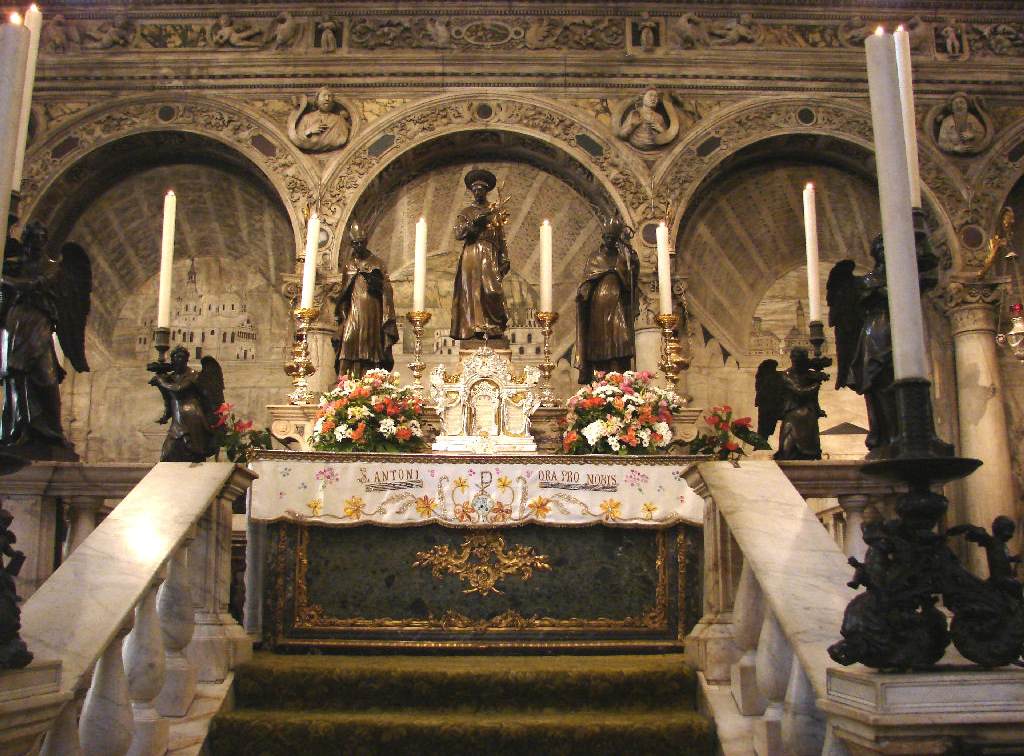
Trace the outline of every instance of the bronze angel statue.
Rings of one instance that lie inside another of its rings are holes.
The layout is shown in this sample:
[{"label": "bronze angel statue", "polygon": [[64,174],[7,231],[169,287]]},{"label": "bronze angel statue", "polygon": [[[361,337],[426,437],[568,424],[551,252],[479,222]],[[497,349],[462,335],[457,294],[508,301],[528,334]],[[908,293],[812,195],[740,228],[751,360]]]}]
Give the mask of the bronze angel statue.
[{"label": "bronze angel statue", "polygon": [[818,420],[825,415],[820,406],[818,396],[820,385],[830,377],[820,369],[820,358],[811,358],[804,347],[796,347],[791,350],[791,368],[779,372],[777,361],[772,359],[761,361],[755,377],[755,404],[758,408],[758,433],[765,439],[771,438],[778,423],[782,423],[777,451],[773,458],[779,460],[814,460],[822,458]]},{"label": "bronze angel statue", "polygon": [[854,274],[854,261],[842,260],[833,267],[827,282],[827,301],[829,308],[829,323],[834,329],[837,355],[836,388],[848,387],[865,397],[869,426],[866,442],[870,457],[879,455],[890,445],[897,431],[895,402],[890,387],[894,379],[883,242],[881,234],[873,240],[870,251],[875,264],[872,272],[859,276]]},{"label": "bronze angel statue", "polygon": [[170,353],[170,363],[152,363],[149,368],[156,373],[149,383],[159,389],[164,401],[164,413],[157,423],[171,423],[161,451],[160,462],[201,462],[214,455],[219,449],[218,437],[215,428],[219,420],[217,411],[224,403],[224,381],[222,369],[216,359],[208,355],[201,359],[201,370],[197,372],[188,366],[189,352],[184,346],[178,346]]},{"label": "bronze angel statue", "polygon": [[90,306],[92,283],[91,265],[85,250],[77,244],[67,242],[58,250],[49,249],[47,229],[36,221],[26,225],[20,241],[9,237],[6,241],[0,309],[0,383],[3,389],[3,410],[0,416],[0,447],[29,459],[77,460],[78,456],[64,434],[61,421],[60,385],[66,374],[57,357],[55,342],[76,372],[89,371],[85,350],[85,329]]}]

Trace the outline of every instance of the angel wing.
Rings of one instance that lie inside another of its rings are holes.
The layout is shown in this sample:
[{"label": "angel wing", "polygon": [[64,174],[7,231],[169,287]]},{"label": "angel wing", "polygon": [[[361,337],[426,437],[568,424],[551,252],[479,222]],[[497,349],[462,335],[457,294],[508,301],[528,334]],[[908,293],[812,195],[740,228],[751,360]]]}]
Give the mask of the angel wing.
[{"label": "angel wing", "polygon": [[214,357],[207,355],[202,358],[200,371],[197,378],[197,383],[204,401],[204,413],[212,426],[216,421],[216,411],[224,402],[224,380],[222,368]]},{"label": "angel wing", "polygon": [[858,302],[858,280],[854,273],[854,261],[846,259],[839,262],[831,269],[826,286],[826,298],[829,309],[829,325],[834,328],[837,355],[836,366],[836,388],[847,386],[850,365],[855,357],[863,323],[863,319]]},{"label": "angel wing", "polygon": [[778,367],[778,362],[773,359],[766,359],[760,363],[755,375],[755,404],[758,408],[758,434],[767,440],[773,435],[777,424],[783,417],[785,395],[781,384],[782,380]]},{"label": "angel wing", "polygon": [[85,353],[85,330],[90,307],[92,280],[91,264],[88,255],[82,247],[74,243],[65,243],[61,249],[51,284],[57,311],[55,328],[61,349],[77,372],[86,372],[90,370]]}]

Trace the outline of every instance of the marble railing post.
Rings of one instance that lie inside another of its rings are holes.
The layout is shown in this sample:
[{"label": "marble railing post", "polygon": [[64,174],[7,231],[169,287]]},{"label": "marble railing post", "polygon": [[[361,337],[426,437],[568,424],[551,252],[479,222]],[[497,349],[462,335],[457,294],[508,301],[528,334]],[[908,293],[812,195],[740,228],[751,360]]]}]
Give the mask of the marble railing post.
[{"label": "marble railing post", "polygon": [[869,503],[869,497],[865,494],[840,494],[837,499],[843,511],[845,522],[843,529],[843,539],[841,545],[845,554],[863,561],[867,550],[863,535],[864,513]]},{"label": "marble railing post", "polygon": [[703,536],[704,551],[703,616],[686,639],[686,653],[689,663],[702,671],[710,683],[729,683],[731,679],[731,667],[740,654],[733,637],[732,612],[742,556],[725,522],[713,500],[707,494],[707,487],[694,466],[686,474],[686,481],[694,491],[705,499],[704,531]]},{"label": "marble railing post", "polygon": [[784,701],[781,729],[781,736],[784,753],[788,756],[817,756],[822,753],[825,738],[826,722],[817,708],[814,690],[799,660],[794,655]]},{"label": "marble railing post", "polygon": [[[952,282],[946,290],[946,306],[950,317],[954,341],[960,455],[980,459],[985,463],[962,482],[967,521],[988,528],[997,515],[1007,515],[1016,521],[1014,487],[1003,392],[995,338],[996,324],[995,309],[999,300],[999,285],[983,282]],[[973,571],[982,576],[989,574],[984,549],[973,548],[968,551]]]},{"label": "marble railing post", "polygon": [[731,666],[731,690],[739,712],[745,716],[760,716],[764,712],[766,703],[757,686],[756,675],[756,654],[758,642],[764,619],[764,601],[760,588],[748,562],[744,562],[737,591],[733,613],[733,631],[736,644],[743,654],[739,661]]},{"label": "marble railing post", "polygon": [[66,560],[75,549],[92,533],[96,526],[96,519],[104,501],[104,497],[92,496],[74,496],[67,499],[67,508],[69,516],[69,529],[62,556]]},{"label": "marble railing post", "polygon": [[197,677],[196,669],[185,655],[184,650],[192,639],[194,628],[194,610],[190,587],[188,567],[188,542],[180,546],[168,562],[167,576],[157,595],[157,612],[159,616],[166,658],[164,684],[155,702],[156,709],[162,716],[181,717],[186,714],[195,696]]},{"label": "marble railing post", "polygon": [[754,752],[760,756],[782,756],[787,753],[784,749],[782,741],[782,722],[784,711],[784,701],[790,676],[790,669],[793,663],[793,653],[782,629],[770,608],[766,606],[764,622],[761,631],[756,656],[756,676],[757,686],[767,703],[764,713],[753,725]]},{"label": "marble railing post", "polygon": [[111,642],[96,665],[91,686],[86,696],[79,723],[79,739],[83,756],[122,756],[127,753],[132,743],[133,731],[133,720],[122,656],[123,634],[119,634]]},{"label": "marble railing post", "polygon": [[58,715],[49,731],[47,732],[39,756],[79,756],[83,753],[79,737],[79,712],[82,702],[82,697],[80,694],[68,702]]},{"label": "marble railing post", "polygon": [[134,734],[129,751],[130,756],[161,756],[166,752],[169,738],[169,723],[157,712],[154,703],[164,685],[165,660],[161,627],[156,605],[159,577],[147,591],[135,609],[134,626],[125,641],[123,649],[124,664],[134,723]]},{"label": "marble railing post", "polygon": [[235,665],[251,657],[253,643],[230,614],[228,606],[231,574],[231,534],[232,500],[244,490],[229,484],[199,522],[195,539],[190,546],[188,560],[195,617],[193,638],[184,651],[197,672],[199,682],[221,682]]},{"label": "marble railing post", "polygon": [[263,565],[267,527],[265,524],[253,521],[250,516],[252,501],[252,488],[247,493],[246,543],[245,585],[245,601],[243,613],[243,626],[247,634],[256,642],[262,635],[263,582],[264,578]]}]

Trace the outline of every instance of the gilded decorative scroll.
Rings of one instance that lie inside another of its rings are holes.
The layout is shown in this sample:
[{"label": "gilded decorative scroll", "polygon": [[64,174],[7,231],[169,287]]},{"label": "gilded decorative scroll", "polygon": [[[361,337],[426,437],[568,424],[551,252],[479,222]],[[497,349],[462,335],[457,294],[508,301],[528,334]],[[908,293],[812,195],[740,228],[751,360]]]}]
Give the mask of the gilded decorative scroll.
[{"label": "gilded decorative scroll", "polygon": [[430,567],[434,577],[441,581],[448,575],[454,575],[470,586],[462,592],[484,595],[503,592],[496,586],[508,576],[517,576],[526,581],[532,578],[534,570],[551,570],[547,556],[535,554],[533,548],[519,544],[506,551],[504,538],[493,532],[468,536],[456,551],[446,544],[434,546],[431,550],[417,552],[413,567]]},{"label": "gilded decorative scroll", "polygon": [[[512,609],[488,619],[473,619],[453,609],[447,609],[438,615],[425,618],[394,618],[330,617],[321,605],[310,600],[307,579],[308,568],[309,527],[297,526],[295,544],[296,567],[294,581],[294,628],[300,630],[372,630],[393,631],[430,630],[458,632],[501,632],[554,630],[563,631],[626,630],[663,631],[669,629],[668,583],[668,539],[671,535],[662,530],[657,533],[656,581],[653,605],[639,615],[613,619],[603,617],[589,618],[556,618],[536,615],[524,616]],[[285,547],[278,543],[279,556]],[[278,632],[278,639],[284,638],[283,633]]]}]

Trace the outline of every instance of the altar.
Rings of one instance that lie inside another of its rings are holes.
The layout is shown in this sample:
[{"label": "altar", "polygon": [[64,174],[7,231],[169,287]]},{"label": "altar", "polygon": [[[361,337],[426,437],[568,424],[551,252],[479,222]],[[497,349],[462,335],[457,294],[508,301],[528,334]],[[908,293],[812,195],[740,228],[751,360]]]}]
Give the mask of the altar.
[{"label": "altar", "polygon": [[250,521],[265,530],[263,562],[263,640],[269,647],[370,648],[660,648],[677,646],[699,615],[701,535],[704,502],[684,481],[691,456],[598,457],[554,455],[330,454],[264,451],[251,464],[258,477],[251,492]]}]

